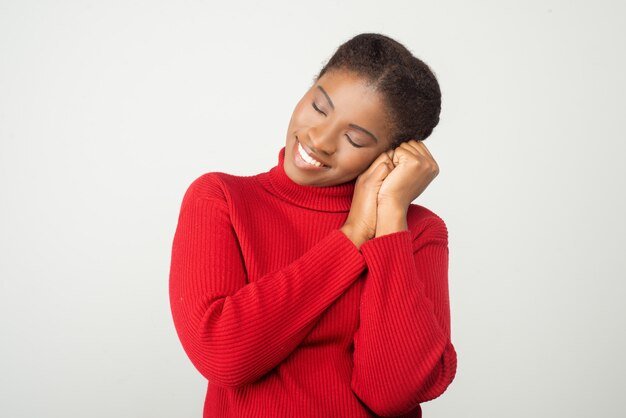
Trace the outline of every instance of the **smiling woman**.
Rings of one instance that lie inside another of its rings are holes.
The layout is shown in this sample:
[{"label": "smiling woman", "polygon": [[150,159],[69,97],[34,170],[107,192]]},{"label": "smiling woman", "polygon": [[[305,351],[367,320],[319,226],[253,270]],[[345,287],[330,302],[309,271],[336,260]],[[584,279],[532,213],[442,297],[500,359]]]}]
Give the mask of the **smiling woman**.
[{"label": "smiling woman", "polygon": [[455,377],[457,356],[451,340],[448,286],[448,232],[444,220],[426,207],[412,203],[439,173],[439,167],[423,142],[439,122],[440,94],[437,80],[426,64],[414,57],[405,47],[383,34],[359,34],[339,47],[294,108],[287,130],[286,146],[279,150],[277,164],[266,172],[246,177],[211,171],[196,178],[184,193],[172,248],[169,293],[174,324],[187,357],[208,381],[203,417],[421,417],[421,404],[442,395]]},{"label": "smiling woman", "polygon": [[[368,86],[366,81],[356,74],[345,69],[326,72],[305,94],[295,107],[289,124],[286,145],[286,159],[285,170],[291,179],[301,184],[320,186],[326,186],[344,183],[354,179],[365,170],[380,153],[390,148],[391,128],[388,122],[389,117],[383,101],[378,92]],[[324,169],[310,170],[310,165],[297,165],[299,153],[293,151],[302,148],[309,157],[325,165]]]}]

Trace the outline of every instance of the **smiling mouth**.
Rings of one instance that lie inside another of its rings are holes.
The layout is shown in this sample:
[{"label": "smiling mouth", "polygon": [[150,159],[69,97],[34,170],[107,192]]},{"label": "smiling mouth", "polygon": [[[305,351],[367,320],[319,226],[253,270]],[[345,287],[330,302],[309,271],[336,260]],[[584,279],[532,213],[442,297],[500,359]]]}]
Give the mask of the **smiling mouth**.
[{"label": "smiling mouth", "polygon": [[309,164],[320,168],[329,168],[329,166],[325,164],[310,156],[300,142],[300,141],[297,140],[297,151],[300,155],[303,160]]}]

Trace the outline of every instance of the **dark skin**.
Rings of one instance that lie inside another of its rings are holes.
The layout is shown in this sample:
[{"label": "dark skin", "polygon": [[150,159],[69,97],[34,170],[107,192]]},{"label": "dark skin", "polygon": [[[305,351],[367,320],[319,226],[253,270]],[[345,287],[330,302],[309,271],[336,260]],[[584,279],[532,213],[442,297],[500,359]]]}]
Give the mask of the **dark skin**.
[{"label": "dark skin", "polygon": [[[426,188],[439,173],[439,167],[424,143],[413,139],[402,143],[395,150],[391,149],[391,130],[385,105],[380,94],[355,73],[335,70],[325,74],[308,90],[295,107],[288,128],[284,168],[288,176],[295,182],[303,185],[324,186],[337,185],[357,178],[350,212],[341,230],[358,248],[369,239],[408,229],[406,217],[409,206]],[[294,148],[297,140],[309,155],[326,166],[320,170],[304,170],[294,164]]]}]

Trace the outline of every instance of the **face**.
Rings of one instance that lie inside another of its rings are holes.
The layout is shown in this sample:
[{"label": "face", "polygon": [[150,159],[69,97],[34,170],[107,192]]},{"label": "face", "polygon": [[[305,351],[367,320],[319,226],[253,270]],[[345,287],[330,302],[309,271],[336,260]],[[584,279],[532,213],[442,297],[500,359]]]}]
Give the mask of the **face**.
[{"label": "face", "polygon": [[[366,170],[375,159],[390,147],[390,129],[386,110],[381,96],[367,84],[363,79],[351,72],[335,70],[324,74],[304,95],[297,104],[290,119],[286,141],[284,169],[289,178],[300,185],[327,186],[336,185],[353,180]],[[310,165],[311,158],[317,161]],[[317,162],[322,163],[321,168]]]}]

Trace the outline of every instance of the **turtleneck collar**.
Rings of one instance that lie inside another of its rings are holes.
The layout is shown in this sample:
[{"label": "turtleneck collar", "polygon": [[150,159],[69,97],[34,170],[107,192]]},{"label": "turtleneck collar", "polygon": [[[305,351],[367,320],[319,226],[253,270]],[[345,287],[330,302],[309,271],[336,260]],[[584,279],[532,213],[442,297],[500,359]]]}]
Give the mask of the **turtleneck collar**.
[{"label": "turtleneck collar", "polygon": [[286,173],[284,169],[285,147],[278,152],[278,164],[265,173],[260,174],[256,177],[268,191],[293,204],[302,207],[317,210],[331,212],[342,212],[349,211],[351,206],[356,180],[332,186],[318,186],[302,185],[293,181]]}]

